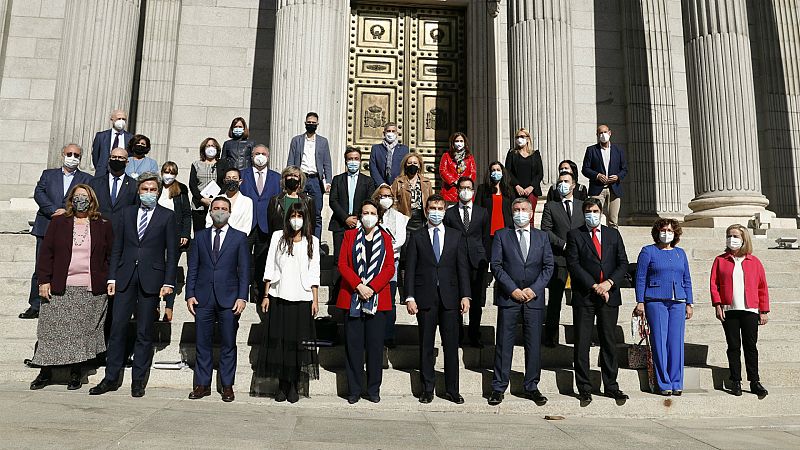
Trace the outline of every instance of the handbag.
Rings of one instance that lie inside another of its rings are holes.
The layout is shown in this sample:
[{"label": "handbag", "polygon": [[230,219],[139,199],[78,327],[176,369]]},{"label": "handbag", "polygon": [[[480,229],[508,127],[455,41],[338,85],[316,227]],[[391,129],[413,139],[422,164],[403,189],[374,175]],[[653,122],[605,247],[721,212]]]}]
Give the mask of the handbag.
[{"label": "handbag", "polygon": [[647,362],[648,361],[649,343],[648,339],[649,331],[646,320],[639,316],[632,316],[631,323],[631,333],[634,339],[639,338],[638,343],[628,345],[628,367],[632,369],[644,369],[648,367]]}]

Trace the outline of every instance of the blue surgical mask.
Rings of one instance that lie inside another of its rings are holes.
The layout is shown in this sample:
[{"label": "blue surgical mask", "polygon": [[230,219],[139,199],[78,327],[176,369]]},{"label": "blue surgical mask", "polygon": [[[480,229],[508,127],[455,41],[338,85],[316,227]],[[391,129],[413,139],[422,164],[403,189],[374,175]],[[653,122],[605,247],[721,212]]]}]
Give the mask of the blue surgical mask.
[{"label": "blue surgical mask", "polygon": [[346,163],[348,172],[352,174],[357,173],[360,167],[360,162],[358,161],[347,161]]},{"label": "blue surgical mask", "polygon": [[530,222],[530,214],[526,211],[517,211],[513,213],[513,220],[516,226],[521,228],[527,226]]},{"label": "blue surgical mask", "polygon": [[437,226],[442,223],[444,216],[445,212],[440,210],[430,210],[428,213],[428,218],[431,224]]},{"label": "blue surgical mask", "polygon": [[149,193],[140,193],[139,195],[140,201],[142,206],[149,208],[153,208],[156,204],[157,200],[157,194],[148,192]]},{"label": "blue surgical mask", "polygon": [[589,228],[596,228],[600,226],[601,220],[600,213],[585,212],[584,216],[586,224]]},{"label": "blue surgical mask", "polygon": [[501,180],[503,175],[502,171],[492,171],[490,175],[491,179],[496,182],[500,181]]},{"label": "blue surgical mask", "polygon": [[557,186],[558,191],[562,197],[566,197],[570,192],[571,185],[567,182],[559,182]]},{"label": "blue surgical mask", "polygon": [[239,137],[243,136],[244,132],[244,128],[242,127],[234,127],[232,131],[233,136],[238,137]]}]

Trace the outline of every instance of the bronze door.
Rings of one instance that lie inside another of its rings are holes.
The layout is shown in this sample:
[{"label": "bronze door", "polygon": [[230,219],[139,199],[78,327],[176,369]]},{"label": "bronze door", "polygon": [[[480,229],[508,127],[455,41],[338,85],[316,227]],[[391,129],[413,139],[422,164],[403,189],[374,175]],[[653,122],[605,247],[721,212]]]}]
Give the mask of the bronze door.
[{"label": "bronze door", "polygon": [[412,8],[390,6],[358,5],[351,10],[351,39],[349,64],[348,143],[363,150],[366,170],[371,145],[381,142],[384,123],[392,121],[398,123],[399,139],[413,151],[422,154],[426,172],[438,180],[438,163],[441,155],[447,148],[449,136],[456,131],[465,131],[466,122],[465,19],[463,10]]}]

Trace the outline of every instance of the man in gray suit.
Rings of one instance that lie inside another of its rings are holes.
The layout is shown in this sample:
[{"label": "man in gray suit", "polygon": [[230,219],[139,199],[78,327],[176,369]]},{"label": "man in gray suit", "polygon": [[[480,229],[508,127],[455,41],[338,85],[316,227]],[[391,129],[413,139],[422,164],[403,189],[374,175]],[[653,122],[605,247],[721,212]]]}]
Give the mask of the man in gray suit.
[{"label": "man in gray suit", "polygon": [[306,133],[294,137],[291,141],[287,165],[300,167],[307,177],[306,188],[306,193],[314,199],[316,210],[316,221],[314,233],[317,238],[321,237],[322,221],[323,192],[330,192],[332,177],[331,158],[328,140],[324,137],[316,134],[319,118],[315,112],[309,112],[306,116],[305,123]]},{"label": "man in gray suit", "polygon": [[559,176],[556,186],[556,191],[559,195],[561,201],[548,201],[545,205],[542,217],[541,230],[548,234],[555,262],[555,269],[548,286],[549,292],[546,314],[544,335],[542,340],[544,346],[552,348],[558,344],[558,330],[562,300],[568,276],[566,256],[567,235],[569,231],[579,228],[584,225],[585,220],[582,211],[582,201],[575,199],[573,195],[576,184],[575,174],[565,172]]}]

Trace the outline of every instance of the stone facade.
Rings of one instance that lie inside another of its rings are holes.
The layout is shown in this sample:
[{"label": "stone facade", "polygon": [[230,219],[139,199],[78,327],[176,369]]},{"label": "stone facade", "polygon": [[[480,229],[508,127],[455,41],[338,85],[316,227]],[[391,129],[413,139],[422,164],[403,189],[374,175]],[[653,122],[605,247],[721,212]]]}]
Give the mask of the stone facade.
[{"label": "stone facade", "polygon": [[[556,163],[565,157],[580,163],[598,123],[606,123],[614,130],[613,141],[626,149],[630,168],[622,222],[646,221],[658,216],[698,219],[698,223],[721,225],[714,217],[741,221],[765,209],[795,220],[800,212],[800,97],[800,49],[796,31],[800,18],[796,1],[565,0],[445,0],[435,6],[466,9],[467,133],[479,144],[479,163],[505,158],[515,128],[529,128],[543,155],[547,183],[552,181]],[[40,171],[56,163],[61,145],[74,140],[89,150],[94,132],[108,127],[107,115],[114,107],[129,110],[131,130],[152,137],[154,158],[178,162],[184,182],[191,162],[198,157],[200,142],[209,135],[224,141],[232,117],[248,118],[252,139],[271,145],[276,168],[284,164],[290,136],[301,133],[305,111],[320,112],[320,134],[328,136],[334,149],[342,149],[347,141],[347,66],[351,3],[344,0],[32,0],[20,1],[0,0],[0,138],[9,151],[0,167],[0,201],[31,196]],[[340,155],[335,154],[334,171],[342,170]]]}]

